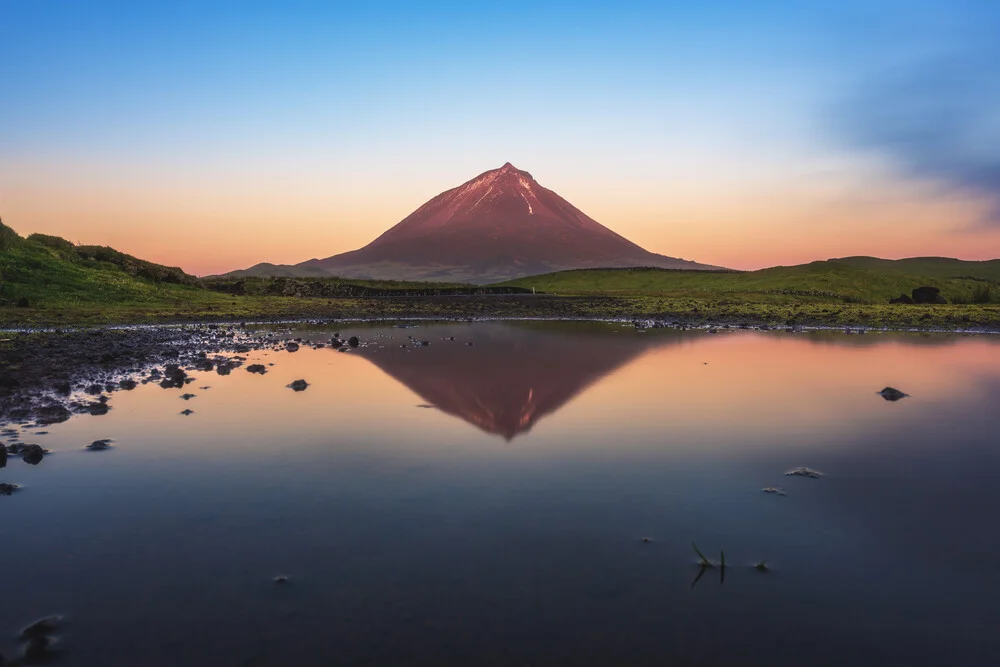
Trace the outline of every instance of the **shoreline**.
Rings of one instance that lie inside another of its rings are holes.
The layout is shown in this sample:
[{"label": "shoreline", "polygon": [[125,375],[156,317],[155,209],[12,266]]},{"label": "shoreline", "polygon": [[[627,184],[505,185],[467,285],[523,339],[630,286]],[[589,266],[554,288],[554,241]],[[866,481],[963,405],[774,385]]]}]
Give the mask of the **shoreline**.
[{"label": "shoreline", "polygon": [[[74,414],[104,415],[110,408],[108,404],[113,393],[152,382],[179,388],[190,380],[185,371],[213,371],[223,376],[243,366],[249,353],[264,350],[282,350],[289,341],[315,347],[338,347],[327,340],[311,341],[288,331],[268,331],[269,327],[418,324],[423,323],[552,322],[619,325],[631,327],[637,335],[650,330],[674,330],[720,334],[744,332],[794,334],[825,332],[852,335],[880,334],[958,336],[999,335],[999,330],[974,329],[888,328],[853,326],[798,325],[794,327],[722,323],[696,323],[654,319],[578,317],[484,317],[399,316],[362,318],[303,318],[163,324],[128,324],[41,329],[0,330],[0,425],[35,423],[39,426],[66,421]],[[350,349],[340,341],[342,352]]]}]

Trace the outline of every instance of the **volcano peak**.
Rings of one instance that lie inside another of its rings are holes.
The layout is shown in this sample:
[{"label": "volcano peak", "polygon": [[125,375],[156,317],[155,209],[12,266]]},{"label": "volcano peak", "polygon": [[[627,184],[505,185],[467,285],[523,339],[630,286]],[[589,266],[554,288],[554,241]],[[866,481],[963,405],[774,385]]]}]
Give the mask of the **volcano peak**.
[{"label": "volcano peak", "polygon": [[682,269],[706,269],[717,268],[651,253],[595,221],[554,192],[540,185],[530,173],[519,169],[509,162],[437,195],[362,249],[296,265],[313,276],[317,272],[347,278],[463,281],[481,284],[560,270],[586,268],[654,267]]}]

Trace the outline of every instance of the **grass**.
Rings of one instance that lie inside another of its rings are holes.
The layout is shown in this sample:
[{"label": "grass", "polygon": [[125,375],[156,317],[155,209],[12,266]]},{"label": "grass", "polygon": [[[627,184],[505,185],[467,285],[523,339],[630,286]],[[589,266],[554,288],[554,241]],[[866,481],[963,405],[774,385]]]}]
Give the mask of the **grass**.
[{"label": "grass", "polygon": [[[23,239],[0,222],[0,327],[17,327],[294,319],[511,318],[564,319],[654,319],[683,324],[863,327],[895,329],[1000,329],[1000,261],[972,262],[932,258],[896,261],[856,258],[750,272],[697,272],[644,269],[566,271],[481,287],[450,283],[290,278],[247,278],[200,280],[176,268],[159,266],[101,246],[77,246],[57,237],[36,234]],[[890,305],[887,299],[922,285],[939,286],[950,305]],[[532,288],[549,295],[496,294],[505,291],[530,292]]]},{"label": "grass", "polygon": [[776,267],[750,272],[722,271],[684,271],[646,268],[566,271],[503,282],[499,285],[523,287],[552,294],[583,295],[682,297],[774,304],[801,303],[826,303],[887,304],[890,299],[924,285],[938,287],[949,302],[965,304],[1000,301],[1000,260],[969,262],[940,258],[921,258],[895,261],[861,257],[816,262],[793,267]]}]

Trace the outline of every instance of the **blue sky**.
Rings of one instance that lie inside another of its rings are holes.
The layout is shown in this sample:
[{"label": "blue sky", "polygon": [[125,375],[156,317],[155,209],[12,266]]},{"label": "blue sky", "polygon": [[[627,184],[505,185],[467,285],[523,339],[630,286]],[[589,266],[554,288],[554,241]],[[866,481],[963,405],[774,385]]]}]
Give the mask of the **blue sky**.
[{"label": "blue sky", "polygon": [[[257,261],[296,261],[351,249],[366,242],[436,193],[510,160],[596,218],[653,250],[715,263],[750,266],[843,254],[962,254],[995,241],[1000,183],[998,89],[992,63],[1000,61],[1000,3],[967,1],[614,3],[509,1],[500,3],[43,2],[0,0],[0,216],[20,231],[51,231],[77,240],[112,243],[204,272]],[[214,254],[193,252],[171,235],[179,229],[217,242],[252,230],[245,243]],[[893,248],[888,234],[866,245],[856,238],[860,218],[887,231],[919,233],[926,244]],[[287,238],[288,224],[310,237],[300,243]]]}]

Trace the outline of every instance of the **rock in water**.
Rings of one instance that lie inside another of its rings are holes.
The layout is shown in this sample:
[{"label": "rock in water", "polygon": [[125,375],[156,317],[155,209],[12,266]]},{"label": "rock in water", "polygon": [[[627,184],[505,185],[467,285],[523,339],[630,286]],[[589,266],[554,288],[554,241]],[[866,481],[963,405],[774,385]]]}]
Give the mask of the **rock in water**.
[{"label": "rock in water", "polygon": [[766,493],[778,495],[783,496],[788,495],[784,491],[779,488],[775,487],[765,487],[761,490]]},{"label": "rock in water", "polygon": [[909,395],[895,388],[887,386],[882,390],[878,392],[886,401],[897,401]]},{"label": "rock in water", "polygon": [[93,441],[90,445],[89,444],[86,448],[92,451],[103,451],[111,448],[111,443],[114,442],[110,439],[101,439]]},{"label": "rock in water", "polygon": [[6,496],[10,496],[13,492],[19,488],[17,484],[4,483],[0,483],[0,495]]},{"label": "rock in water", "polygon": [[48,636],[54,634],[57,630],[60,617],[56,616],[50,616],[37,621],[24,628],[19,635],[20,641],[26,641],[34,638]]},{"label": "rock in water", "polygon": [[266,367],[262,364],[254,364],[247,366],[246,370],[251,373],[264,375],[267,372]]},{"label": "rock in water", "polygon": [[822,473],[805,467],[798,467],[785,473],[787,476],[800,476],[815,479],[822,477]]},{"label": "rock in water", "polygon": [[299,350],[299,346],[297,343],[293,342],[288,342],[286,345],[286,350],[289,352],[295,352]]},{"label": "rock in water", "polygon": [[46,452],[42,447],[36,444],[30,444],[23,447],[20,452],[23,461],[31,465],[36,465],[41,462]]},{"label": "rock in water", "polygon": [[360,342],[359,338],[356,336],[351,336],[348,340],[348,345],[351,347],[355,348],[359,346]]},{"label": "rock in water", "polygon": [[23,656],[25,661],[30,664],[43,662],[48,660],[51,656],[50,647],[53,640],[46,636],[38,636],[30,639],[25,645],[23,651]]},{"label": "rock in water", "polygon": [[5,468],[7,461],[7,456],[8,456],[6,448],[0,445],[0,468]]},{"label": "rock in water", "polygon": [[300,379],[295,381],[287,386],[297,392],[305,390],[309,385],[304,379]]},{"label": "rock in water", "polygon": [[189,409],[185,409],[179,414],[186,416],[190,415],[194,413],[194,411]]}]

